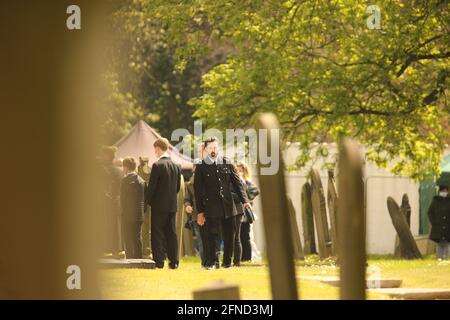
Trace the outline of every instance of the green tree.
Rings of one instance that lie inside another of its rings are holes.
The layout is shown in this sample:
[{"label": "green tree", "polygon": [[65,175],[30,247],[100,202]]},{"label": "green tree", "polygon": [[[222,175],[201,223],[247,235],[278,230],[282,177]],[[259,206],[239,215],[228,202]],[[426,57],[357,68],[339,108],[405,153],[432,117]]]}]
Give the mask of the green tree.
[{"label": "green tree", "polygon": [[234,48],[225,61],[203,76],[203,95],[190,101],[196,108],[195,116],[204,120],[207,125],[224,129],[252,125],[252,117],[256,112],[269,111],[276,113],[283,127],[283,138],[287,141],[299,142],[303,153],[296,165],[304,165],[309,157],[311,142],[338,141],[346,136],[355,137],[369,147],[366,157],[383,167],[394,158],[398,160],[392,171],[396,173],[409,175],[417,179],[436,173],[446,139],[442,121],[450,113],[446,97],[449,78],[449,4],[445,1],[405,1],[401,0],[385,1],[379,4],[381,15],[381,29],[369,29],[367,25],[369,1],[273,0],[210,1],[204,0],[177,1],[173,0],[154,0],[147,3],[147,14],[159,20],[166,28],[167,38],[174,44],[184,44],[177,47],[176,58],[181,67],[189,61],[202,56],[211,49],[211,43],[226,43]]}]

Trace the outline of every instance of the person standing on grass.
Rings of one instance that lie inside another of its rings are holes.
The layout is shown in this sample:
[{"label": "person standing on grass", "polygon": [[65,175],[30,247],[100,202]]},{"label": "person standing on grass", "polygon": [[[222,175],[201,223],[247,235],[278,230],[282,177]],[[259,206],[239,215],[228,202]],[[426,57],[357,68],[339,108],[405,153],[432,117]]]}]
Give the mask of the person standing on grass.
[{"label": "person standing on grass", "polygon": [[220,233],[221,229],[224,243],[224,250],[222,266],[226,268],[230,267],[233,250],[235,235],[235,228],[237,212],[231,191],[234,190],[240,202],[245,206],[250,206],[243,188],[242,182],[230,160],[219,155],[219,147],[217,138],[213,137],[206,140],[204,144],[206,155],[202,162],[196,165],[196,170],[194,178],[194,187],[196,202],[198,210],[197,221],[200,226],[203,226],[205,234],[206,268],[209,269],[219,268],[220,244]]},{"label": "person standing on grass", "polygon": [[[242,252],[241,261],[243,262],[252,260],[252,232],[251,223],[246,215],[244,214],[240,230],[240,239],[242,246]],[[236,167],[240,178],[244,181],[246,193],[251,205],[253,205],[253,200],[258,196],[260,192],[258,188],[250,179],[250,172],[247,164],[243,162],[239,162]]]},{"label": "person standing on grass", "polygon": [[169,147],[169,141],[163,137],[154,141],[154,151],[159,160],[153,163],[148,187],[146,191],[145,198],[146,204],[150,205],[151,209],[151,242],[153,258],[157,268],[163,268],[166,255],[167,254],[170,269],[177,269],[179,264],[178,249],[178,244],[176,230],[177,194],[180,190],[181,182],[181,168],[173,162],[167,152]]},{"label": "person standing on grass", "polygon": [[127,258],[137,259],[141,259],[143,254],[142,249],[142,243],[141,228],[144,218],[144,196],[145,184],[144,180],[137,175],[136,170],[136,159],[129,157],[123,160],[123,171],[125,176],[122,178],[121,185],[120,199],[122,210],[123,231],[125,243],[126,254]]},{"label": "person standing on grass", "polygon": [[438,195],[433,198],[431,205],[428,212],[429,219],[431,226],[430,239],[436,243],[436,255],[438,259],[448,259],[450,255],[450,198],[448,192],[448,186],[441,185],[439,187],[439,191]]},{"label": "person standing on grass", "polygon": [[198,211],[195,199],[194,183],[195,169],[195,163],[193,169],[193,174],[189,181],[185,185],[185,197],[184,202],[185,210],[188,215],[188,217],[197,249],[199,253],[201,260],[202,267],[206,267],[206,259],[204,249],[203,238],[204,236],[201,230],[201,226],[197,223],[197,217]]}]

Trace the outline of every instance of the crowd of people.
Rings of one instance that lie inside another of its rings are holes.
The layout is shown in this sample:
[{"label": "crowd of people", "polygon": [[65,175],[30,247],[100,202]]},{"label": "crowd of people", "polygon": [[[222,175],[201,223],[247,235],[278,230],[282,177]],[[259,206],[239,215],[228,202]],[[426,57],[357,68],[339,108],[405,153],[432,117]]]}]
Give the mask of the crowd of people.
[{"label": "crowd of people", "polygon": [[[148,159],[140,158],[139,166],[134,158],[128,157],[115,163],[115,147],[103,147],[101,159],[104,186],[103,191],[105,214],[107,225],[106,256],[134,259],[152,256],[157,268],[163,268],[167,258],[169,268],[175,269],[179,267],[178,244],[176,229],[177,195],[181,187],[181,168],[172,161],[168,152],[169,144],[168,139],[160,138],[154,142],[153,147],[157,160],[149,169]],[[194,160],[193,174],[185,185],[184,210],[189,217],[188,224],[193,233],[195,244],[200,256],[202,267],[209,270],[223,267],[240,266],[242,261],[251,261],[253,248],[251,225],[255,218],[252,208],[252,202],[259,193],[258,188],[251,182],[248,165],[241,162],[234,164],[227,158],[219,154],[219,144],[217,139],[213,137],[204,141],[202,145],[202,158]],[[221,264],[219,258],[223,255]]]}]

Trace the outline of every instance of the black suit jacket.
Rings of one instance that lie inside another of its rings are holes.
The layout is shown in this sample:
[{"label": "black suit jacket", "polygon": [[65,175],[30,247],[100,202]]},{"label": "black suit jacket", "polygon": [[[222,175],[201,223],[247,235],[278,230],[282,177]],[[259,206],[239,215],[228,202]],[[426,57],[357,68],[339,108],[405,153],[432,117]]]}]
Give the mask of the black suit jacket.
[{"label": "black suit jacket", "polygon": [[152,167],[150,178],[145,197],[146,204],[150,205],[152,212],[161,212],[168,213],[177,211],[177,194],[180,190],[181,178],[181,169],[168,157],[163,157],[154,163]]},{"label": "black suit jacket", "polygon": [[212,164],[204,160],[199,164],[197,164],[194,179],[194,184],[196,203],[198,211],[204,213],[205,217],[220,218],[228,218],[238,214],[235,204],[233,200],[232,189],[236,193],[237,199],[242,203],[248,202],[242,183],[234,167],[228,159],[219,157],[216,164]]},{"label": "black suit jacket", "polygon": [[122,216],[124,221],[133,222],[143,221],[144,207],[144,197],[145,181],[141,178],[135,173],[131,173],[124,177],[121,182],[121,186],[120,199],[122,210]]}]

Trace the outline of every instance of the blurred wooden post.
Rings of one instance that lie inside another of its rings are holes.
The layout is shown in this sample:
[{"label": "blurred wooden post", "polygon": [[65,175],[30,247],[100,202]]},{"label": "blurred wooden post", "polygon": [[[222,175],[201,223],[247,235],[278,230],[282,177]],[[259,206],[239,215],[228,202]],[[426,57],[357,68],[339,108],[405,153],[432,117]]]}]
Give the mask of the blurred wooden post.
[{"label": "blurred wooden post", "polygon": [[313,215],[311,197],[312,197],[311,192],[311,186],[307,181],[302,188],[301,194],[302,214],[303,231],[304,247],[304,254],[310,254],[317,253],[316,249],[314,227],[314,219]]},{"label": "blurred wooden post", "polygon": [[291,233],[293,238],[292,240],[294,247],[294,259],[299,260],[304,260],[304,254],[302,245],[300,237],[300,234],[297,222],[296,216],[296,212],[291,198],[288,195],[288,206],[289,210],[288,210],[291,229]]},{"label": "blurred wooden post", "polygon": [[339,156],[339,169],[338,188],[340,197],[338,204],[338,242],[340,265],[340,298],[344,300],[362,300],[366,298],[365,290],[366,286],[365,276],[366,266],[366,245],[364,201],[363,165],[361,153],[358,144],[350,140],[346,140],[340,145]]},{"label": "blurred wooden post", "polygon": [[218,281],[210,284],[206,286],[193,291],[193,296],[194,300],[240,300],[240,296],[239,287],[233,284],[227,284],[222,281]]},{"label": "blurred wooden post", "polygon": [[334,171],[329,169],[328,174],[328,182],[327,197],[328,211],[330,219],[330,231],[332,243],[332,252],[333,256],[337,256],[337,227],[336,223],[338,206],[338,198],[335,185]]},{"label": "blurred wooden post", "polygon": [[0,1],[0,36],[2,43],[0,54],[0,101],[3,106],[0,129],[3,144],[10,154],[2,158],[3,180],[8,182],[2,190],[0,234],[0,299],[99,299],[100,295],[97,279],[97,259],[100,255],[103,226],[98,223],[100,212],[98,169],[95,162],[99,144],[98,120],[102,118],[97,98],[99,94],[98,82],[105,56],[103,50],[107,38],[103,32],[104,20],[102,5],[103,1],[76,1],[82,12],[82,30],[67,30],[66,23],[68,2],[43,0],[39,1]]},{"label": "blurred wooden post", "polygon": [[[262,209],[268,258],[269,264],[272,293],[273,299],[294,300],[298,299],[291,230],[289,223],[288,205],[284,177],[284,166],[281,154],[279,137],[277,136],[276,141],[272,141],[272,135],[279,134],[279,127],[277,117],[270,113],[262,113],[257,120],[257,127],[261,136],[262,129],[267,131],[267,141],[263,141],[259,138],[258,144],[259,150],[257,167],[258,171],[261,193]],[[262,154],[271,155],[273,160],[275,154],[279,160],[277,173],[271,175],[265,174],[261,171],[266,165],[260,162]],[[272,149],[272,142],[276,145]]]},{"label": "blurred wooden post", "polygon": [[328,225],[324,192],[322,185],[321,180],[318,169],[315,167],[313,167],[311,172],[312,190],[312,205],[315,222],[316,229],[317,233],[319,254],[320,259],[325,259],[331,257],[331,240]]}]

